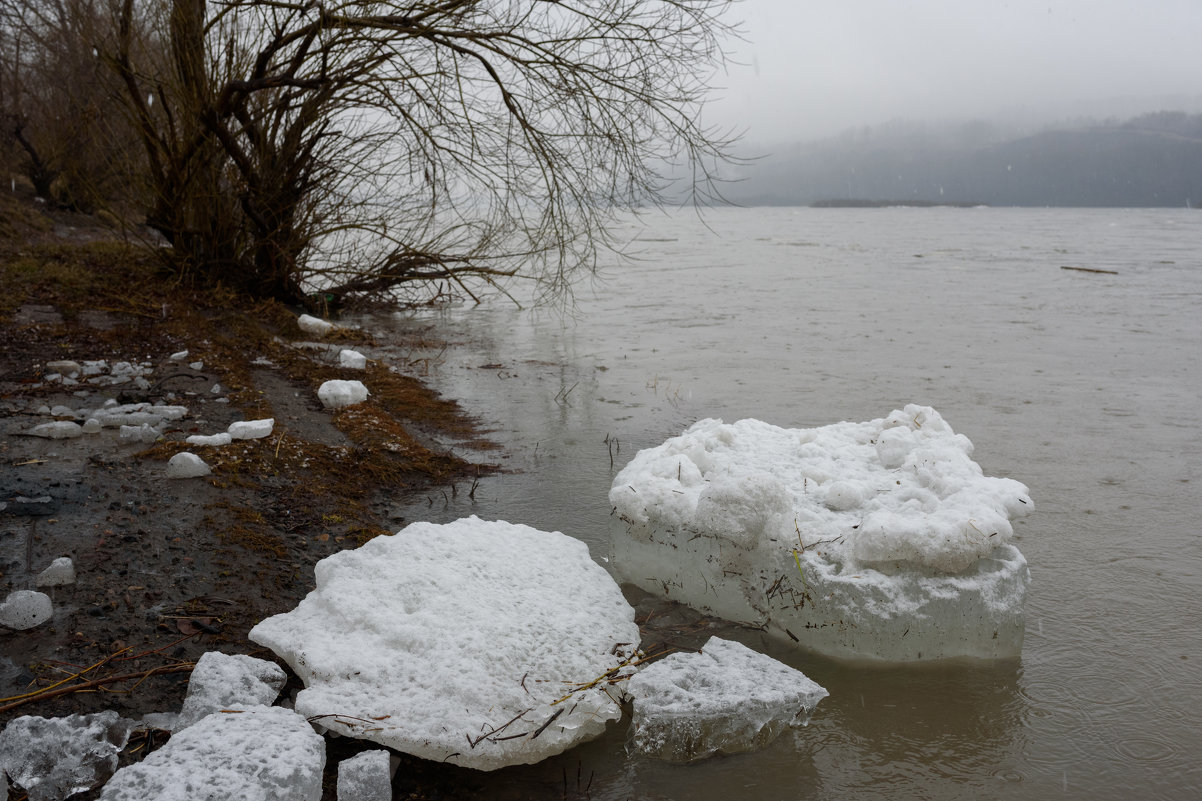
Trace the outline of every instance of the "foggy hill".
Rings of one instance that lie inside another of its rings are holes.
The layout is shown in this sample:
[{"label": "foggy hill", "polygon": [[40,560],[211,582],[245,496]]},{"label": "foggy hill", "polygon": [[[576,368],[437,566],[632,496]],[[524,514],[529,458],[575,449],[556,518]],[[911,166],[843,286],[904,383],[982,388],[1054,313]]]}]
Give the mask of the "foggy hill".
[{"label": "foggy hill", "polygon": [[1028,206],[1132,207],[1202,205],[1202,115],[1158,111],[1122,122],[1086,123],[1011,138],[985,122],[934,130],[918,124],[898,123],[812,144],[793,146],[744,167],[739,181],[724,188],[726,198],[745,205],[806,205],[821,201],[957,203]]}]

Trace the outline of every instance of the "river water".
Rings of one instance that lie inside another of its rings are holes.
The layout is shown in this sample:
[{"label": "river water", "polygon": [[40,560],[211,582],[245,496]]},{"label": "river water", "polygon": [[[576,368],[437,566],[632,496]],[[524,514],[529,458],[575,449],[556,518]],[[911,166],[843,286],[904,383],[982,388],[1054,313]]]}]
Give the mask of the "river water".
[{"label": "river water", "polygon": [[505,450],[506,474],[481,480],[470,498],[468,485],[396,507],[396,515],[439,522],[473,514],[563,531],[585,541],[603,562],[616,526],[606,497],[613,475],[638,449],[656,445],[701,417],[758,418],[789,428],[874,419],[913,401],[933,406],[977,447],[974,457],[987,472],[1027,483],[1037,509],[1015,529],[1032,571],[1024,652],[1018,661],[887,667],[844,664],[784,648],[730,625],[713,629],[790,662],[830,690],[807,728],[756,753],[675,766],[626,755],[624,723],[599,740],[543,764],[465,778],[465,794],[486,797],[687,799],[1202,798],[1202,213],[1186,210],[965,209],[808,209],[781,208],[650,215],[623,228],[634,262],[604,264],[600,282],[579,286],[572,314],[521,311],[508,304],[422,310],[369,324],[451,341],[446,350],[385,347],[378,355],[428,366],[432,384],[482,420]]}]

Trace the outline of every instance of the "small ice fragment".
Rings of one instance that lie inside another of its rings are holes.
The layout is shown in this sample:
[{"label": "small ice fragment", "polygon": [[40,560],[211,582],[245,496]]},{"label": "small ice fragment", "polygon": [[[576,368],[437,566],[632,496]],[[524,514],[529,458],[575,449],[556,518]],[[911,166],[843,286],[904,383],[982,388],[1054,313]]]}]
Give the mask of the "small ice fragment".
[{"label": "small ice fragment", "polygon": [[333,324],[307,314],[302,314],[297,318],[297,323],[301,330],[308,333],[320,336],[324,336],[336,327]]},{"label": "small ice fragment", "polygon": [[140,390],[149,390],[151,385],[147,379],[141,376],[136,376],[133,381],[135,387]]},{"label": "small ice fragment", "polygon": [[50,415],[51,411],[51,407],[47,405],[41,405],[37,410],[37,414],[42,415]]},{"label": "small ice fragment", "polygon": [[133,425],[121,425],[119,431],[119,438],[122,443],[137,443],[152,444],[159,438],[160,432],[155,427],[145,424],[135,426]]},{"label": "small ice fragment", "polygon": [[233,439],[230,433],[226,432],[222,432],[214,435],[191,435],[186,438],[187,444],[198,446],[206,446],[215,447],[229,445]]},{"label": "small ice fragment", "polygon": [[82,369],[79,363],[71,360],[56,360],[48,362],[45,366],[46,373],[58,373],[64,376],[72,377],[81,372]]},{"label": "small ice fragment", "polygon": [[89,417],[81,427],[82,433],[91,434],[99,433],[103,427],[99,420],[94,417]]},{"label": "small ice fragment", "polygon": [[625,690],[633,699],[634,714],[631,749],[670,762],[689,762],[720,753],[731,754],[756,750],[768,744],[788,728],[806,725],[816,704],[829,693],[799,671],[739,643],[712,637],[697,654],[675,653],[648,666],[630,679]]},{"label": "small ice fragment", "polygon": [[265,437],[271,434],[274,426],[274,418],[266,418],[257,420],[232,422],[228,428],[228,432],[233,439],[256,439]]},{"label": "small ice fragment", "polygon": [[38,574],[35,582],[37,587],[69,585],[75,582],[75,576],[73,562],[70,557],[58,557],[50,565]]},{"label": "small ice fragment", "polygon": [[163,417],[150,411],[136,410],[123,411],[115,409],[97,411],[95,418],[105,427],[114,428],[125,426],[138,426],[142,425],[157,426],[163,422]]},{"label": "small ice fragment", "polygon": [[149,413],[157,415],[165,420],[172,421],[180,420],[187,415],[188,411],[187,407],[175,405],[152,405],[147,410]]},{"label": "small ice fragment", "polygon": [[169,361],[176,362],[180,362],[186,359],[189,354],[189,350],[183,350],[172,354],[168,357]]},{"label": "small ice fragment", "polygon": [[337,787],[337,801],[389,801],[393,798],[392,790],[389,752],[382,750],[369,750],[342,761],[338,764]]},{"label": "small ice fragment", "polygon": [[33,436],[52,439],[76,438],[82,435],[82,429],[79,424],[69,421],[55,421],[36,425],[27,433]]},{"label": "small ice fragment", "polygon": [[360,352],[350,349],[342,349],[339,354],[340,366],[353,369],[365,369],[366,365],[366,356]]},{"label": "small ice fragment", "polygon": [[155,712],[144,714],[139,722],[139,728],[154,729],[165,731],[172,731],[174,728],[179,718],[179,714],[171,712]]},{"label": "small ice fragment", "polygon": [[269,705],[276,699],[286,680],[285,672],[276,663],[239,654],[232,655],[213,651],[201,656],[191,674],[186,698],[173,731],[178,732],[196,723],[207,715],[235,705],[251,706]]},{"label": "small ice fragment", "polygon": [[318,397],[325,408],[339,408],[363,402],[369,394],[367,389],[361,381],[355,380],[331,380],[323,383],[318,390]]},{"label": "small ice fragment", "polygon": [[18,590],[9,594],[6,600],[0,606],[0,626],[16,630],[27,630],[42,624],[52,617],[53,609],[50,597],[42,592],[26,590]]},{"label": "small ice fragment", "polygon": [[188,364],[189,368],[196,371],[201,371],[204,369],[204,365],[203,361],[195,361]]},{"label": "small ice fragment", "polygon": [[219,395],[225,391],[223,387],[220,383],[216,383],[210,388],[210,393],[214,395]]},{"label": "small ice fragment", "polygon": [[113,710],[90,714],[75,714],[60,718],[22,716],[11,721],[0,736],[0,768],[27,792],[30,801],[57,801],[100,785],[111,776],[117,767],[119,753],[125,746],[135,723],[131,720],[122,718]]},{"label": "small ice fragment", "polygon": [[73,418],[76,417],[76,411],[70,407],[63,405],[56,405],[51,410],[50,415],[56,417],[69,417]]},{"label": "small ice fragment", "polygon": [[166,473],[167,478],[177,478],[181,479],[205,476],[211,474],[211,468],[198,456],[189,452],[181,452],[173,456],[168,462]]},{"label": "small ice fragment", "polygon": [[100,796],[101,801],[194,801],[201,798],[222,799],[253,799],[257,801],[319,801],[322,795],[321,781],[325,762],[325,743],[302,716],[281,707],[252,706],[226,710],[209,716],[175,735],[141,762],[121,768],[105,786]]},{"label": "small ice fragment", "polygon": [[104,372],[107,368],[107,362],[103,360],[98,360],[94,361],[84,361],[82,365],[82,374],[85,376],[97,376]]}]

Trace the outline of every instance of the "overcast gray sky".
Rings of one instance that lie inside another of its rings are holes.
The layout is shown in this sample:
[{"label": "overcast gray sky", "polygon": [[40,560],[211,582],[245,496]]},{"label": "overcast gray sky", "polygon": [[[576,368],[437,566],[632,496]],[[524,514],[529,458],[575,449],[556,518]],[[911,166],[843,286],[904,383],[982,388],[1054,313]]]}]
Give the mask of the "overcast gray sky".
[{"label": "overcast gray sky", "polygon": [[[1189,111],[1202,111],[1202,0],[745,0],[733,7],[733,17],[744,19],[746,42],[731,43],[734,64],[716,80],[727,88],[718,91],[709,116],[714,122],[747,129],[749,139],[765,142],[805,139],[896,119],[955,119],[1025,115],[1043,121],[1097,113],[1113,104],[1118,115],[1155,109],[1160,98],[1177,96],[1195,104]],[[1149,98],[1150,108],[1140,109],[1137,98]]]}]

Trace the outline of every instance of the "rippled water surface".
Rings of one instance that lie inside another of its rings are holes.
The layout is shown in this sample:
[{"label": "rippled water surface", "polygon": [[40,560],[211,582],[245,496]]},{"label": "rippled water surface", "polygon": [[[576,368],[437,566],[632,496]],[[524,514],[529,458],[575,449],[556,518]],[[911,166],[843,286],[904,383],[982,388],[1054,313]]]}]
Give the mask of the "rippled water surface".
[{"label": "rippled water surface", "polygon": [[[541,765],[481,776],[468,790],[484,797],[723,799],[1032,798],[1202,798],[1202,212],[1183,210],[898,209],[749,209],[649,217],[627,229],[637,261],[605,268],[603,283],[579,288],[575,315],[533,314],[506,305],[430,311],[368,323],[406,334],[425,328],[453,344],[443,352],[384,347],[383,357],[431,357],[431,380],[483,420],[506,450],[508,474],[482,480],[471,499],[464,490],[397,509],[409,519],[447,520],[470,513],[560,530],[586,541],[602,560],[615,525],[606,497],[613,475],[638,449],[655,445],[701,417],[759,418],[788,428],[878,418],[911,401],[931,405],[976,445],[975,457],[988,474],[1014,477],[1030,487],[1037,511],[1015,528],[1033,575],[1021,661],[880,668],[848,665],[787,650],[732,627],[718,630],[794,664],[830,690],[807,729],[760,752],[674,767],[624,754],[625,729]],[[1063,266],[1110,270],[1118,274],[1063,270]]]}]

